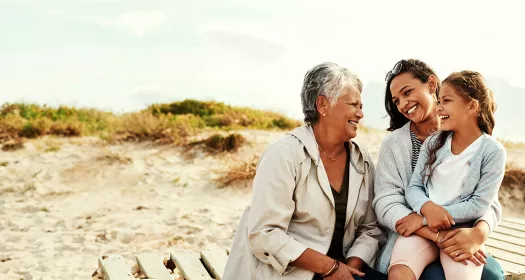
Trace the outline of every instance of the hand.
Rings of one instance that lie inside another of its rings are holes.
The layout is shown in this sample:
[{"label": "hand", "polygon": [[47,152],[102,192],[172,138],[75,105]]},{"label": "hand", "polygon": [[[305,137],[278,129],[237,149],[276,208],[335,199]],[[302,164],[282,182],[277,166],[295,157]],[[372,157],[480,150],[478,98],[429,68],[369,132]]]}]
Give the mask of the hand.
[{"label": "hand", "polygon": [[427,201],[421,208],[421,212],[426,219],[428,226],[432,231],[436,232],[439,230],[444,230],[449,228],[453,225],[455,225],[453,219],[449,213],[441,206],[436,204],[431,201]]},{"label": "hand", "polygon": [[357,257],[354,256],[347,259],[346,264],[350,267],[355,269],[359,271],[362,271],[365,265],[365,263],[361,258]]},{"label": "hand", "polygon": [[452,230],[445,234],[444,236],[438,244],[438,247],[442,249],[447,254],[457,262],[461,262],[466,265],[467,264],[466,260],[468,259],[477,265],[486,264],[486,255],[481,248],[485,238],[484,237],[482,232],[476,228],[461,228]]},{"label": "hand", "polygon": [[361,277],[365,275],[364,273],[345,264],[341,263],[340,263],[339,267],[335,272],[335,273],[328,277],[327,277],[323,279],[330,280],[354,280],[354,279],[352,275],[362,276]]},{"label": "hand", "polygon": [[396,230],[399,234],[404,236],[407,237],[411,235],[422,227],[423,227],[423,217],[417,214],[417,213],[413,213],[397,221],[396,226]]}]

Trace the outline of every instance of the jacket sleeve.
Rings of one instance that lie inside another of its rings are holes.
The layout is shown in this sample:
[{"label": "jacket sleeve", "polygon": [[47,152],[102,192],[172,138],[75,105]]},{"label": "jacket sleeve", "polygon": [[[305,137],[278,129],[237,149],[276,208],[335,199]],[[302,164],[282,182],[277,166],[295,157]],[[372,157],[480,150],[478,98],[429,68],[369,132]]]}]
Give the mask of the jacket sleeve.
[{"label": "jacket sleeve", "polygon": [[474,223],[476,224],[480,221],[486,221],[489,226],[489,232],[492,232],[498,225],[501,220],[502,214],[502,207],[498,199],[496,199],[492,202],[491,206],[487,212],[479,219]]},{"label": "jacket sleeve", "polygon": [[370,198],[368,201],[364,219],[357,228],[356,233],[356,238],[353,244],[346,254],[346,259],[353,257],[358,257],[364,261],[369,267],[374,267],[376,258],[380,248],[383,246],[386,240],[386,235],[380,228],[378,224],[376,215],[372,206],[372,199],[374,196],[374,167],[371,163],[371,167],[365,176],[368,176],[369,183],[367,186]]},{"label": "jacket sleeve", "polygon": [[468,199],[448,206],[444,206],[444,209],[448,211],[456,223],[462,223],[478,219],[484,216],[493,202],[498,199],[497,195],[505,173],[506,154],[506,150],[502,148],[490,153],[487,157],[482,159],[481,176],[479,181],[474,191]]},{"label": "jacket sleeve", "polygon": [[375,197],[373,201],[373,207],[377,216],[379,223],[394,232],[396,231],[396,222],[406,216],[412,213],[405,198],[405,188],[399,168],[399,164],[405,164],[396,159],[392,149],[395,143],[389,139],[385,139],[381,146],[378,160],[374,186]]},{"label": "jacket sleeve", "polygon": [[430,200],[427,194],[426,187],[423,181],[424,178],[422,174],[425,169],[425,166],[428,160],[428,148],[431,138],[432,137],[428,137],[425,141],[421,147],[418,160],[408,187],[406,193],[406,198],[411,208],[416,212],[421,215],[421,208],[426,202]]},{"label": "jacket sleeve", "polygon": [[294,267],[289,267],[289,263],[294,261],[308,248],[286,233],[295,208],[293,197],[295,186],[295,170],[293,157],[288,147],[282,143],[276,143],[269,146],[260,159],[257,168],[256,174],[253,183],[253,193],[248,222],[248,240],[251,251],[259,260],[271,266],[282,275],[289,273]]}]

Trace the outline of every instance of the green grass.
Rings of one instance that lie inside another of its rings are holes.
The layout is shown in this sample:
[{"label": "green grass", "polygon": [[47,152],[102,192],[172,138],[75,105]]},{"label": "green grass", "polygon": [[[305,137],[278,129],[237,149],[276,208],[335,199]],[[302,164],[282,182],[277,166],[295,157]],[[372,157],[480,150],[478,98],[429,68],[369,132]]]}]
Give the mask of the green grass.
[{"label": "green grass", "polygon": [[236,107],[213,101],[200,101],[188,99],[183,101],[166,104],[155,104],[142,111],[119,115],[94,109],[78,108],[63,106],[57,108],[24,103],[4,104],[0,110],[0,143],[26,138],[36,138],[46,135],[54,135],[63,137],[86,136],[98,136],[102,139],[128,141],[154,141],[166,143],[183,143],[186,137],[193,135],[204,129],[218,129],[223,130],[244,129],[276,129],[289,130],[301,125],[301,122],[274,112],[257,110],[252,108]]}]

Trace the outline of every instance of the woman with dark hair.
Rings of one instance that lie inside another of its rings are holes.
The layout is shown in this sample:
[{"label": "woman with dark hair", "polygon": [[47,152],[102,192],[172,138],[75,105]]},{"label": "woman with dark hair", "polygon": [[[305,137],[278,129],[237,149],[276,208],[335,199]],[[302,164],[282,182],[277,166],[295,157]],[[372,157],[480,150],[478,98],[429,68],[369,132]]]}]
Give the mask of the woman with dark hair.
[{"label": "woman with dark hair", "polygon": [[[385,107],[390,118],[390,126],[388,130],[393,132],[383,139],[380,151],[376,173],[374,207],[379,223],[388,229],[388,239],[380,254],[376,268],[383,273],[387,273],[390,263],[394,246],[399,235],[408,237],[413,234],[436,242],[441,249],[448,252],[452,248],[460,248],[462,252],[467,252],[456,260],[461,261],[469,260],[477,265],[485,264],[482,279],[503,279],[504,275],[500,265],[491,257],[486,257],[481,248],[490,233],[497,225],[501,217],[501,206],[497,200],[493,202],[483,216],[475,222],[473,227],[456,229],[443,238],[426,225],[426,221],[423,216],[412,211],[405,198],[405,192],[409,185],[418,159],[422,143],[439,129],[439,120],[436,113],[437,101],[437,93],[440,89],[441,83],[434,70],[421,60],[410,59],[399,61],[386,76]],[[445,279],[445,275],[439,259],[425,268],[420,279]],[[403,269],[408,267],[399,265],[400,269],[391,270],[389,276],[393,279],[407,279]],[[454,252],[450,252],[450,256],[456,258]]]}]

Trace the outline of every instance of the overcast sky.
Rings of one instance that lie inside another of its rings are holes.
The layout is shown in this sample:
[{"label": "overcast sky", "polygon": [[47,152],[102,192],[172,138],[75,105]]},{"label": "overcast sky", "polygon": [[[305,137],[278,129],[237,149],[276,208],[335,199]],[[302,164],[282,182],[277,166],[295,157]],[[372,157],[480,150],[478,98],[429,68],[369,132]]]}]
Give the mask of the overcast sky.
[{"label": "overcast sky", "polygon": [[[513,86],[525,88],[525,30],[524,4],[518,1],[272,1],[225,0],[221,1],[67,0],[32,1],[22,0],[0,0],[0,103],[19,101],[94,107],[120,112],[140,109],[154,102],[166,102],[189,98],[218,100],[232,104],[275,110],[297,118],[301,117],[299,94],[303,76],[307,69],[321,62],[333,61],[347,67],[358,74],[365,83],[382,82],[385,74],[400,58],[420,58],[434,67],[443,79],[450,72],[467,68],[477,70],[490,77],[496,77]],[[382,95],[383,91],[368,94]]]}]

